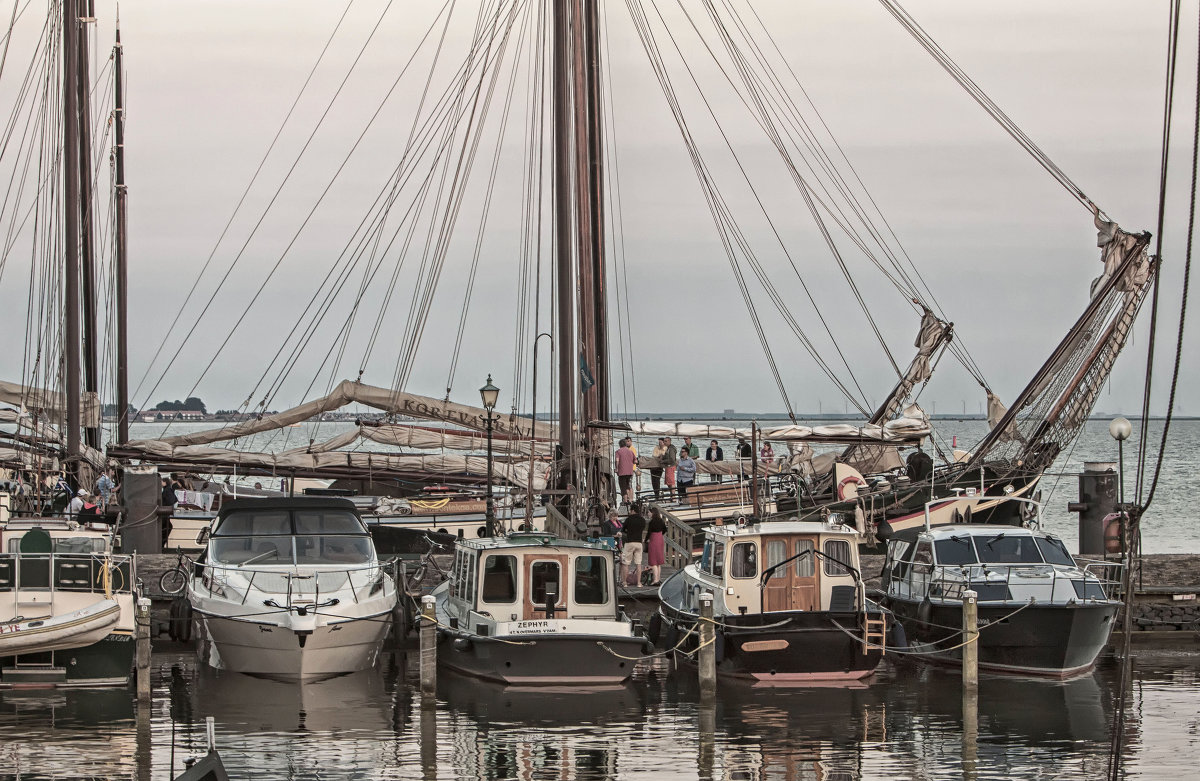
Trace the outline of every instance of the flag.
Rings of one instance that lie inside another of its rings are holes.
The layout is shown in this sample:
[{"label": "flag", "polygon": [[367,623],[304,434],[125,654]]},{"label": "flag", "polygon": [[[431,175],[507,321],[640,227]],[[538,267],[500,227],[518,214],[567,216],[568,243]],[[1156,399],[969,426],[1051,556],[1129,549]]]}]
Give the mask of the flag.
[{"label": "flag", "polygon": [[586,359],[582,351],[580,354],[580,374],[581,390],[586,393],[595,383],[593,378],[589,370]]}]

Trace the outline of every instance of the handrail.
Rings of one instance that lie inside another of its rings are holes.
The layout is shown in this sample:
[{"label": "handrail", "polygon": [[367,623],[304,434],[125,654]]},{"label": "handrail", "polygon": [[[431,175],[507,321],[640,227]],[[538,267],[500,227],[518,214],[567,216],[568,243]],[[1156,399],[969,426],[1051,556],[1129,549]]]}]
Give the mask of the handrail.
[{"label": "handrail", "polygon": [[553,504],[547,504],[545,520],[546,531],[560,539],[575,540],[580,539],[578,531]]},{"label": "handrail", "polygon": [[[202,566],[206,575],[200,580],[210,597],[214,592],[214,584],[222,590],[233,589],[227,576],[232,572],[248,578],[240,604],[245,604],[258,576],[282,576],[288,580],[287,592],[288,602],[292,602],[292,580],[313,578],[313,587],[314,602],[320,598],[320,576],[344,574],[355,602],[359,601],[357,590],[369,587],[376,577],[387,574],[389,563],[376,560],[371,562],[352,566],[341,566],[325,564],[288,564],[276,569],[249,568],[237,565],[204,562]],[[362,586],[355,586],[354,573],[371,572]],[[272,593],[258,587],[259,592]],[[302,575],[300,570],[309,570]]]},{"label": "handrail", "polygon": [[676,569],[681,569],[691,562],[693,557],[692,548],[692,543],[695,532],[691,525],[680,519],[659,504],[650,505],[658,509],[667,526],[667,532],[663,535],[667,550],[668,564]]},{"label": "handrail", "polygon": [[[924,588],[925,595],[932,599],[958,600],[965,589],[980,585],[1012,587],[1048,592],[1048,599],[1053,600],[1061,582],[1072,584],[1079,581],[1079,577],[1069,577],[1060,566],[1044,562],[1004,563],[978,563],[955,565],[932,565],[907,561],[908,568],[904,575],[898,577],[889,573],[885,587],[895,582],[907,583],[911,593],[917,566],[929,566],[928,570],[922,572],[927,578]],[[1080,567],[1076,565],[1075,569],[1082,574],[1084,583],[1094,583],[1100,586],[1104,600],[1112,599],[1110,591],[1120,583],[1107,577],[1101,577],[1088,565]],[[1012,582],[1015,570],[1020,577],[1030,578],[1039,577],[1047,579],[1041,582]],[[979,600],[1018,603],[1026,600],[1011,597],[1009,590],[1010,597],[1000,600]],[[1096,597],[1084,597],[1075,592],[1075,600],[1094,601]],[[1044,575],[1034,575],[1028,571],[1036,569],[1047,570]],[[1096,562],[1103,567],[1111,563]],[[1124,565],[1111,564],[1114,569]]]}]

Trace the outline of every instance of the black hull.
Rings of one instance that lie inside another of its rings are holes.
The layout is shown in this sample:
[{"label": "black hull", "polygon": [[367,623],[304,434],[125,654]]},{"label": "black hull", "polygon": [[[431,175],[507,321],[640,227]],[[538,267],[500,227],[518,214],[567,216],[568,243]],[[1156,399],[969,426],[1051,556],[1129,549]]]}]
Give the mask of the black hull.
[{"label": "black hull", "polygon": [[648,641],[641,637],[616,637],[601,635],[525,635],[505,639],[470,635],[453,630],[443,629],[438,632],[438,664],[464,674],[515,686],[577,685],[609,685],[623,682],[632,674],[637,660],[652,650]]},{"label": "black hull", "polygon": [[[763,682],[804,682],[849,681],[864,678],[874,673],[882,658],[882,652],[874,648],[864,654],[859,619],[856,613],[812,612],[795,611],[743,616],[722,616],[717,632],[717,675]],[[689,629],[697,624],[696,615],[679,611],[664,602],[662,608],[665,647],[674,647]],[[683,653],[692,653],[698,646],[698,631],[684,641],[678,650]]]},{"label": "black hull", "polygon": [[[1031,605],[1012,615],[1022,605],[1010,604],[991,607],[981,602],[978,607],[980,631],[979,648],[979,669],[994,672],[1065,677],[1090,670],[1108,640],[1118,606],[1114,603],[1079,603],[1071,605]],[[887,605],[904,627],[910,646],[935,644],[942,649],[961,643],[962,610],[960,605],[930,603],[926,620],[918,616],[920,601],[888,599]],[[961,665],[961,648],[907,657],[931,662]]]},{"label": "black hull", "polygon": [[[131,679],[135,648],[134,638],[130,634],[114,632],[98,642],[84,647],[0,658],[0,686],[17,686],[126,687]],[[44,670],[33,669],[29,666],[36,665]]]}]

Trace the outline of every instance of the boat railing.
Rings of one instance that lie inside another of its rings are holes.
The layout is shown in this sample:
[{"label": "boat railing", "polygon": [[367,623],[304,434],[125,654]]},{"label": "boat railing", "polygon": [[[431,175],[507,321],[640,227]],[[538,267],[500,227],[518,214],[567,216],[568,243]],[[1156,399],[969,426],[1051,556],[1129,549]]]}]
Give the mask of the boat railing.
[{"label": "boat railing", "polygon": [[135,585],[136,569],[133,556],[90,552],[86,553],[0,553],[0,593],[13,593],[13,599],[19,602],[21,592],[31,591],[48,592],[133,593]]},{"label": "boat railing", "polygon": [[394,578],[394,563],[375,561],[358,566],[332,567],[328,564],[292,565],[270,569],[206,562],[201,565],[198,590],[210,596],[230,599],[232,594],[240,597],[240,603],[245,605],[253,589],[265,594],[285,595],[289,606],[299,603],[319,603],[322,595],[341,591],[348,588],[354,603],[361,602],[361,593],[368,590],[367,597],[371,596],[383,589],[388,578]]},{"label": "boat railing", "polygon": [[545,531],[560,539],[571,540],[577,540],[581,538],[580,533],[570,521],[552,504],[546,504]]},{"label": "boat railing", "polygon": [[[1119,583],[1119,564],[1111,564],[1117,569],[1105,569],[1110,563],[1102,562],[1074,568],[1066,568],[1043,562],[952,565],[911,565],[906,577],[912,594],[916,595],[921,590],[919,581],[923,579],[919,568],[928,567],[927,594],[933,600],[960,601],[967,589],[975,591],[980,602],[1025,602],[1032,598],[1048,601],[1073,598],[1080,601],[1108,600]],[[1020,595],[1013,594],[1013,587],[1019,589]]]}]

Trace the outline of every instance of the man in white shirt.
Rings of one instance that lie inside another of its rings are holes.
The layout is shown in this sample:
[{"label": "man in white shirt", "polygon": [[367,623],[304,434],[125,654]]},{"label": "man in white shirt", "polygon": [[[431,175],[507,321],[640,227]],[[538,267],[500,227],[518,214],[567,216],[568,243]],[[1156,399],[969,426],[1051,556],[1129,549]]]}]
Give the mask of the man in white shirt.
[{"label": "man in white shirt", "polygon": [[73,519],[77,517],[85,504],[84,499],[87,495],[87,491],[83,489],[79,489],[76,494],[69,503],[67,508],[68,516]]}]

